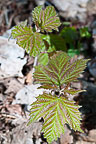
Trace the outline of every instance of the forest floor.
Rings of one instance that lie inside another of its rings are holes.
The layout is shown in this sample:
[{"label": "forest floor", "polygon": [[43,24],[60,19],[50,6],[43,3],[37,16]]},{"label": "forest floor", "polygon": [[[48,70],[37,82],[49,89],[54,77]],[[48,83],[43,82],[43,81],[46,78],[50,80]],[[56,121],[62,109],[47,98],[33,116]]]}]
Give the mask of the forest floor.
[{"label": "forest floor", "polygon": [[[47,144],[46,140],[40,132],[42,128],[42,122],[31,123],[33,124],[28,126],[27,125],[29,117],[30,108],[30,104],[35,101],[36,97],[44,91],[36,88],[38,88],[40,84],[33,84],[31,72],[33,67],[34,59],[26,54],[24,50],[18,46],[17,47],[16,41],[12,39],[8,40],[11,33],[11,28],[16,25],[21,21],[28,19],[28,24],[32,24],[31,16],[31,12],[36,5],[34,1],[30,0],[23,0],[25,1],[20,0],[14,1],[7,0],[0,2],[0,144]],[[80,110],[82,114],[82,118],[81,127],[84,131],[84,133],[76,132],[72,130],[65,124],[65,134],[60,137],[55,143],[55,141],[51,144],[96,144],[96,56],[96,43],[95,38],[91,37],[89,40],[84,39],[85,48],[88,54],[86,56],[83,54],[76,55],[77,59],[79,57],[89,58],[91,59],[87,66],[87,67],[82,75],[80,75],[79,82],[75,83],[72,83],[72,87],[79,89],[86,89],[86,91],[74,97],[75,101],[82,106]],[[72,25],[76,27],[84,26],[86,24],[78,22],[74,23],[72,21]],[[90,18],[91,23],[95,23],[96,21],[91,15]],[[89,25],[92,33],[93,28]],[[87,44],[87,50],[86,48]]]}]

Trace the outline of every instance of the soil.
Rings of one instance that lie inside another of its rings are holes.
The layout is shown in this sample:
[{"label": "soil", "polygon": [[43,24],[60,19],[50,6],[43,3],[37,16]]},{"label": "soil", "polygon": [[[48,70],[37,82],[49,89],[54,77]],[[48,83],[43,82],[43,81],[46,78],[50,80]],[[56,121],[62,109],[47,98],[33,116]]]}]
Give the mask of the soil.
[{"label": "soil", "polygon": [[[0,34],[2,38],[0,38],[0,48],[2,49],[2,39],[4,38],[4,44],[7,48],[9,53],[7,53],[10,58],[14,57],[15,61],[12,62],[11,58],[11,63],[7,64],[2,57],[2,51],[0,51],[0,65],[0,144],[47,144],[47,140],[43,136],[41,132],[43,122],[42,120],[38,122],[32,124],[28,126],[27,125],[29,117],[30,101],[30,96],[34,102],[36,96],[43,91],[38,91],[38,85],[32,85],[33,80],[29,78],[31,78],[31,72],[33,67],[34,59],[26,54],[22,49],[19,54],[19,61],[16,55],[14,56],[9,50],[9,45],[13,46],[13,43],[5,42],[8,37],[8,32],[12,27],[16,25],[21,21],[28,19],[28,22],[31,26],[33,23],[31,17],[31,12],[36,5],[35,0],[14,0],[16,1],[9,0],[0,2]],[[95,32],[96,20],[96,16],[94,16],[94,13],[90,13],[90,17],[85,17],[87,18],[86,23],[76,22],[76,23],[72,21],[72,25],[78,28],[83,26],[86,24],[89,28],[92,35],[89,39],[84,39],[83,41],[87,46],[87,50],[85,47],[85,51],[87,51],[87,54],[81,54],[76,58],[80,57],[89,58],[91,59],[88,64],[82,75],[81,74],[78,83],[72,83],[72,87],[79,89],[86,89],[86,91],[74,97],[74,100],[81,106],[80,111],[82,114],[82,118],[81,127],[84,131],[84,133],[76,132],[70,129],[68,125],[65,125],[65,134],[61,136],[58,140],[53,142],[52,144],[96,144],[96,57],[96,45],[95,34],[93,35]],[[1,69],[1,65],[6,66],[6,67],[2,73]],[[19,72],[15,64],[15,70],[13,65],[18,62],[17,67],[19,67],[20,65]],[[9,69],[10,66],[11,72],[6,72],[6,69]],[[45,5],[50,4],[48,0]],[[61,17],[61,21],[66,19]],[[7,56],[7,62],[9,60]],[[34,92],[34,98],[32,95]],[[14,47],[16,46],[14,43]],[[16,53],[15,51],[14,49],[14,53]]]}]

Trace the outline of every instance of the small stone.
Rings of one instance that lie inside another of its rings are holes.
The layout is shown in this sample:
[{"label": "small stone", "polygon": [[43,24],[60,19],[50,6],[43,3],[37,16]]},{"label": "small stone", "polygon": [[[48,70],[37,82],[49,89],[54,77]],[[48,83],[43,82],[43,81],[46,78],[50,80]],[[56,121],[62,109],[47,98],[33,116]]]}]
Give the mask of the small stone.
[{"label": "small stone", "polygon": [[88,135],[90,139],[91,138],[95,143],[96,141],[96,129],[91,129],[93,130],[90,130]]},{"label": "small stone", "polygon": [[69,144],[73,143],[73,136],[70,129],[65,125],[64,128],[65,126],[65,133],[61,135],[60,140],[60,144]]},{"label": "small stone", "polygon": [[34,144],[33,140],[33,136],[35,136],[35,144],[40,144],[41,143],[41,139],[38,137],[40,137],[40,133],[42,128],[42,123],[40,122],[33,123],[29,125],[26,124],[28,124],[28,120],[22,122],[21,120],[21,124],[12,130],[12,135],[11,133],[12,139],[12,140],[11,144]]},{"label": "small stone", "polygon": [[45,1],[46,0],[35,0],[36,4],[39,5],[44,5]]},{"label": "small stone", "polygon": [[87,13],[86,15],[87,10],[87,6],[88,0],[78,0],[80,1],[76,0],[71,1],[73,0],[49,0],[58,10],[60,15],[65,18],[67,19],[71,19],[72,21],[77,20],[81,22],[85,22],[87,17]]},{"label": "small stone", "polygon": [[36,85],[31,84],[33,85],[28,85],[27,87],[27,85],[24,87],[19,91],[18,92],[15,97],[15,101],[14,99],[12,104],[20,104],[18,103],[23,104],[27,105],[26,106],[26,108],[24,109],[28,110],[32,107],[29,106],[34,102],[36,101],[36,97],[40,95],[38,94],[43,94],[44,90],[45,89],[38,89],[39,86],[40,88],[40,84],[34,84]]},{"label": "small stone", "polygon": [[17,79],[13,78],[11,79],[10,80],[6,85],[7,85],[7,88],[5,92],[3,93],[5,94],[9,95],[7,94],[12,93],[16,94],[23,86],[23,84],[19,83]]},{"label": "small stone", "polygon": [[16,40],[9,40],[8,42],[8,39],[0,36],[0,78],[4,78],[16,76],[19,77],[23,77],[22,71],[23,67],[27,62],[27,58],[24,58],[24,56],[25,52],[23,48],[19,47],[16,43]]},{"label": "small stone", "polygon": [[95,142],[82,141],[77,141],[76,144],[95,144]]},{"label": "small stone", "polygon": [[32,139],[28,138],[27,139],[25,143],[26,144],[33,144],[33,143]]},{"label": "small stone", "polygon": [[96,58],[95,58],[88,63],[88,67],[89,71],[94,78],[96,78]]}]

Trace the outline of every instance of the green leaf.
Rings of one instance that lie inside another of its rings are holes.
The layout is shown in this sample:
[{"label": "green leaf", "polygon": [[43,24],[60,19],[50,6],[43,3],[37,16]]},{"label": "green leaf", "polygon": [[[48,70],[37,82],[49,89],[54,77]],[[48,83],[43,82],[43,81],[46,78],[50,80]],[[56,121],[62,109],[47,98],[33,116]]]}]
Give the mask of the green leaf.
[{"label": "green leaf", "polygon": [[59,50],[66,51],[67,51],[65,40],[60,36],[55,34],[51,34],[50,37],[50,42],[52,46],[54,45],[56,50],[59,51]]},{"label": "green leaf", "polygon": [[[55,51],[56,51],[55,45],[53,44],[51,44],[50,35],[42,35],[42,38],[44,42],[42,45],[42,49],[45,50],[47,50],[48,53]],[[47,43],[47,45],[45,44]],[[46,40],[46,43],[45,42]]]},{"label": "green leaf", "polygon": [[25,49],[30,55],[35,57],[35,56],[39,54],[41,49],[42,49],[42,41],[41,34],[36,32],[33,33],[32,27],[31,26],[27,26],[20,24],[16,26],[15,26],[13,30],[12,29],[12,34],[13,38],[16,38],[17,40],[17,44],[21,47]]},{"label": "green leaf", "polygon": [[64,27],[62,31],[60,33],[61,36],[65,39],[66,43],[71,44],[69,43],[74,43],[74,40],[75,42],[78,38],[78,34],[75,28],[73,27]]},{"label": "green leaf", "polygon": [[88,27],[83,27],[81,28],[80,29],[80,35],[81,37],[85,37],[89,38],[91,35],[89,32]]},{"label": "green leaf", "polygon": [[49,60],[48,54],[46,53],[41,53],[38,58],[38,63],[42,64],[43,65],[47,65]]},{"label": "green leaf", "polygon": [[71,49],[68,49],[68,55],[72,57],[76,56],[74,55],[79,55],[80,54],[80,50],[78,49],[73,49],[75,48]]},{"label": "green leaf", "polygon": [[79,50],[74,49],[77,47],[79,34],[78,33],[75,27],[64,27],[60,33],[60,36],[63,37],[63,38],[68,49],[68,55],[72,57],[79,52],[76,52]]},{"label": "green leaf", "polygon": [[[49,35],[43,35],[42,37],[44,41],[45,45],[44,43],[43,45],[43,49],[47,49],[47,52],[50,52],[58,50],[59,52],[59,50],[66,51],[67,51],[65,40],[60,36],[55,34],[51,34]],[[46,42],[47,43],[45,43],[45,42]],[[45,46],[46,46],[46,47],[45,48]]]},{"label": "green leaf", "polygon": [[70,22],[66,21],[61,23],[64,24],[62,25],[68,26],[72,23]]},{"label": "green leaf", "polygon": [[73,82],[76,81],[78,80],[76,79],[80,76],[78,75],[83,72],[86,66],[86,64],[88,61],[89,60],[79,59],[77,60],[75,62],[71,63],[70,62],[70,66],[65,68],[67,69],[63,71],[66,71],[62,74],[61,75],[61,84],[65,83],[66,84],[73,81]]},{"label": "green leaf", "polygon": [[38,29],[39,28],[43,33],[44,31],[48,32],[52,32],[52,30],[57,30],[58,32],[58,28],[61,24],[58,16],[57,15],[55,10],[53,6],[47,6],[44,11],[42,8],[42,6],[37,6],[39,7],[36,7],[32,13],[33,19]]},{"label": "green leaf", "polygon": [[20,26],[24,26],[22,27],[27,26],[27,20],[26,20],[24,21],[23,21],[18,24]]},{"label": "green leaf", "polygon": [[69,94],[74,95],[80,93],[80,92],[84,92],[86,90],[78,90],[70,89],[66,89],[63,91]]},{"label": "green leaf", "polygon": [[57,55],[53,56],[53,57],[49,62],[47,66],[37,66],[34,74],[34,77],[37,82],[38,83],[45,84],[58,85],[56,86],[60,87],[65,84],[67,84],[74,81],[77,81],[77,77],[78,78],[80,73],[83,72],[83,71],[86,66],[86,62],[89,60],[80,59],[73,62],[73,63],[70,61],[71,59],[66,53],[62,52],[57,52]]},{"label": "green leaf", "polygon": [[42,24],[41,27],[41,31],[52,32],[52,30],[54,30],[58,31],[58,28],[61,24],[59,18],[58,16],[57,18],[56,12],[53,6],[47,6],[43,12],[42,10],[41,17]]},{"label": "green leaf", "polygon": [[79,110],[80,106],[77,106],[74,101],[68,101],[66,98],[62,97],[53,96],[50,94],[45,93],[41,95],[40,94],[37,98],[37,101],[32,104],[31,106],[32,106],[30,115],[30,119],[29,124],[32,122],[37,121],[42,117],[44,118],[44,122],[42,130],[43,133],[44,131],[44,137],[47,138],[48,143],[51,144],[53,140],[57,140],[58,136],[59,138],[61,134],[65,132],[64,128],[64,124],[69,124],[69,125],[73,130],[83,132],[80,127],[80,121],[81,119]]},{"label": "green leaf", "polygon": [[37,88],[40,89],[40,88],[52,90],[53,89],[57,89],[58,87],[54,85],[55,86],[53,86],[49,84],[44,84],[46,85],[43,85]]},{"label": "green leaf", "polygon": [[41,17],[42,5],[39,6],[35,8],[34,9],[32,12],[32,16],[33,20],[37,27],[39,27],[39,26],[41,23]]}]

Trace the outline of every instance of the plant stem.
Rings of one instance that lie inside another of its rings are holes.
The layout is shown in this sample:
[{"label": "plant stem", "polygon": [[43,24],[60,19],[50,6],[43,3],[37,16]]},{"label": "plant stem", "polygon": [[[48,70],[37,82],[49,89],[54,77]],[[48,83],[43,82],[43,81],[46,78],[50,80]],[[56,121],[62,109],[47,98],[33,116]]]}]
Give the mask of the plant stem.
[{"label": "plant stem", "polygon": [[34,60],[34,61],[32,72],[32,76],[35,71],[35,67],[37,64],[38,56],[36,56]]},{"label": "plant stem", "polygon": [[37,55],[34,60],[33,68],[31,70],[28,74],[26,79],[26,83],[31,84],[33,83],[33,78],[34,80],[33,75],[35,71],[35,66],[37,65],[38,57]]}]

